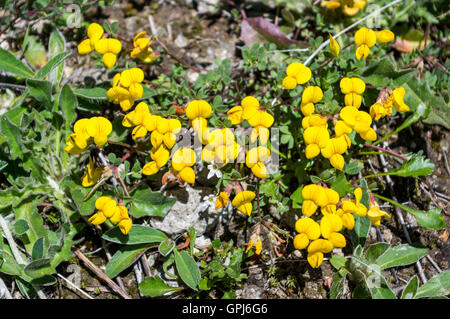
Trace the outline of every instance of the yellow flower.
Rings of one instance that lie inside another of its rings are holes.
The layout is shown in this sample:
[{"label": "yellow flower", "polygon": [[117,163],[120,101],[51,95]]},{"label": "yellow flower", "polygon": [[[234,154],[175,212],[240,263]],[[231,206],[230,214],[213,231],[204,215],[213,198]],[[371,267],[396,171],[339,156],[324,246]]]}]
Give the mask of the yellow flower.
[{"label": "yellow flower", "polygon": [[96,42],[100,40],[103,35],[104,32],[103,27],[96,23],[93,23],[89,25],[87,33],[88,35],[88,39],[83,40],[78,46],[78,53],[82,55],[87,54],[91,52],[95,49],[95,46]]},{"label": "yellow flower", "polygon": [[251,168],[253,174],[259,178],[263,179],[267,177],[267,169],[264,163],[269,159],[270,155],[270,151],[266,147],[260,146],[249,150],[249,151],[246,157],[246,163],[247,167]]},{"label": "yellow flower", "polygon": [[130,127],[135,126],[132,132],[132,136],[133,140],[144,137],[146,136],[147,132],[150,132],[156,129],[158,117],[151,114],[149,110],[148,106],[145,102],[141,102],[136,106],[135,110],[125,115],[122,121],[122,125],[126,127]]},{"label": "yellow flower", "polygon": [[196,160],[196,156],[195,152],[191,149],[187,148],[181,148],[176,151],[173,156],[172,161],[172,167],[179,175],[181,179],[188,183],[193,184],[195,181],[195,173],[191,166],[195,164]]},{"label": "yellow flower", "polygon": [[103,117],[93,117],[89,119],[81,119],[74,123],[74,133],[69,136],[66,141],[67,147],[66,145],[65,150],[71,154],[78,154],[85,150],[89,144],[93,141],[97,146],[102,147],[107,141],[107,137],[112,131],[112,126],[111,122],[107,119]]},{"label": "yellow flower", "polygon": [[391,113],[389,113],[389,109],[385,108],[382,103],[377,102],[370,107],[370,114],[373,120],[378,121],[379,119],[391,114],[392,113],[392,109],[390,109],[391,111]]},{"label": "yellow flower", "polygon": [[320,224],[320,230],[323,237],[327,239],[332,243],[334,247],[346,247],[346,242],[345,238],[342,234],[338,233],[342,228],[343,224],[340,216],[336,214],[327,214],[322,217]]},{"label": "yellow flower", "polygon": [[254,192],[245,190],[247,191],[245,191],[239,192],[234,198],[232,202],[232,205],[237,208],[240,212],[249,216],[250,216],[251,213],[253,208],[252,205],[251,201],[257,196]]},{"label": "yellow flower", "polygon": [[259,106],[260,106],[259,102],[255,97],[251,96],[247,96],[241,101],[242,111],[242,119],[244,120],[248,120],[254,116],[257,112],[259,110]]},{"label": "yellow flower", "polygon": [[220,193],[215,202],[215,209],[217,210],[223,207],[224,207],[228,206],[229,198],[228,194],[225,192],[220,192]]},{"label": "yellow flower", "polygon": [[321,153],[323,157],[330,159],[330,162],[333,167],[339,170],[343,169],[345,162],[342,155],[346,151],[348,147],[347,142],[344,136],[340,136],[342,137],[337,137],[330,139],[325,147],[321,149]]},{"label": "yellow flower", "polygon": [[150,38],[146,37],[145,38],[146,32],[147,31],[143,31],[138,34],[134,37],[133,43],[134,47],[130,55],[131,58],[137,58],[143,62],[146,63],[150,63],[154,61],[157,57],[150,46]]},{"label": "yellow flower", "polygon": [[107,218],[105,216],[102,212],[98,212],[96,213],[88,219],[88,223],[89,222],[94,225],[98,225],[103,223],[105,222]]},{"label": "yellow flower", "polygon": [[367,113],[359,110],[355,107],[351,106],[347,106],[342,108],[340,112],[340,116],[346,125],[356,131],[363,139],[371,141],[376,141],[376,133],[370,126],[372,122],[371,116]]},{"label": "yellow flower", "polygon": [[108,69],[112,68],[116,62],[117,57],[116,57],[120,52],[122,47],[120,41],[116,39],[108,38],[102,38],[95,43],[95,50],[103,56],[103,62]]},{"label": "yellow flower", "polygon": [[345,106],[353,106],[359,108],[361,104],[362,100],[361,94],[365,91],[365,83],[361,79],[357,78],[349,78],[343,77],[340,82],[341,91],[345,96]]},{"label": "yellow flower", "polygon": [[351,133],[352,132],[352,128],[346,124],[345,123],[344,121],[340,120],[338,120],[335,125],[335,133],[336,137],[345,136]]},{"label": "yellow flower", "polygon": [[145,175],[153,175],[157,173],[168,161],[170,156],[170,152],[169,151],[164,145],[165,144],[161,144],[157,147],[153,147],[150,153],[151,159],[154,160],[150,162],[145,164],[141,172]]},{"label": "yellow flower", "polygon": [[378,42],[383,43],[394,41],[395,35],[392,31],[385,29],[387,30],[377,31],[376,32],[376,37]]},{"label": "yellow flower", "polygon": [[128,219],[124,219],[119,222],[119,228],[124,235],[127,235],[130,230],[132,226],[132,221],[129,217]]},{"label": "yellow flower", "polygon": [[394,90],[392,94],[393,98],[393,103],[396,110],[401,113],[403,112],[407,112],[410,110],[409,106],[405,104],[404,99],[404,97],[406,93],[404,88],[402,87],[401,87],[394,89]]},{"label": "yellow flower", "polygon": [[302,127],[305,129],[309,127],[315,126],[319,127],[328,128],[327,119],[319,114],[312,114],[308,116],[305,116],[302,120]]},{"label": "yellow flower", "polygon": [[308,116],[315,112],[314,105],[314,104],[320,102],[323,97],[323,92],[320,87],[316,86],[310,86],[306,88],[305,88],[302,94],[301,106],[301,110],[303,114],[303,115]]},{"label": "yellow flower", "polygon": [[95,208],[101,212],[108,218],[110,218],[116,213],[117,205],[116,201],[106,196],[101,196],[96,200],[95,204]]},{"label": "yellow flower", "polygon": [[247,253],[254,245],[255,248],[255,253],[258,255],[260,255],[262,248],[262,242],[258,234],[255,233],[250,237],[247,248],[245,252]]},{"label": "yellow flower", "polygon": [[368,56],[370,52],[370,48],[375,45],[376,41],[376,35],[374,31],[370,29],[364,27],[360,29],[355,33],[355,42],[358,47],[356,51],[356,56],[359,61],[363,56],[364,60]]},{"label": "yellow flower", "polygon": [[126,111],[130,110],[134,104],[134,98],[133,98],[128,90],[120,86],[114,86],[107,91],[107,95],[108,99],[112,101],[114,104],[118,104],[121,106],[122,110],[126,112]]},{"label": "yellow flower", "polygon": [[345,15],[352,16],[358,13],[359,10],[364,8],[366,3],[366,0],[342,0],[344,4],[344,5],[342,10]]},{"label": "yellow flower", "polygon": [[298,84],[303,84],[309,81],[311,77],[312,74],[310,68],[299,62],[296,62],[289,64],[286,70],[286,72],[287,76],[283,79],[283,86],[284,88],[289,90],[294,89],[297,85]]},{"label": "yellow flower", "polygon": [[114,223],[118,223],[123,220],[129,219],[128,210],[125,206],[121,205],[117,205],[115,209],[113,215],[109,217],[110,221]]},{"label": "yellow flower", "polygon": [[135,99],[141,98],[143,94],[143,88],[140,83],[144,80],[144,72],[139,68],[132,68],[124,71],[120,75],[119,82],[120,86],[126,88],[129,92],[131,97]]},{"label": "yellow flower", "polygon": [[328,130],[324,127],[320,127],[312,126],[304,130],[303,137],[305,142],[307,146],[305,150],[306,156],[309,159],[313,158],[320,154],[320,149],[325,147],[328,143],[329,138],[330,138]]},{"label": "yellow flower", "polygon": [[151,135],[151,142],[154,148],[158,148],[163,142],[169,150],[175,145],[176,141],[176,134],[180,131],[181,127],[181,122],[177,119],[168,119],[157,116],[156,121],[156,127],[153,131]]},{"label": "yellow flower", "polygon": [[333,38],[331,34],[329,34],[330,43],[329,47],[331,55],[336,58],[339,56],[340,47],[337,41]]},{"label": "yellow flower", "polygon": [[332,0],[330,1],[323,1],[321,2],[321,6],[326,8],[328,10],[335,10],[335,9],[340,7],[341,6],[341,2],[340,4],[339,0]]},{"label": "yellow flower", "polygon": [[210,132],[207,139],[206,144],[202,151],[202,160],[209,162],[213,161],[217,164],[227,164],[228,162],[237,158],[238,152],[240,147],[235,141],[235,137],[232,131],[226,127],[222,129],[216,129]]},{"label": "yellow flower", "polygon": [[[190,102],[189,102],[186,108],[186,115],[192,122],[201,121],[206,123],[206,118],[210,117],[212,110],[211,105],[207,102],[203,100],[194,100]],[[197,129],[196,125],[193,124],[194,129]],[[207,125],[202,124],[202,126],[206,126]]]},{"label": "yellow flower", "polygon": [[323,260],[323,254],[331,252],[333,249],[333,245],[329,240],[323,239],[317,239],[313,241],[312,241],[310,245],[308,247],[308,254],[307,259],[312,268],[318,268],[322,262]]},{"label": "yellow flower", "polygon": [[331,205],[336,205],[339,201],[339,196],[337,192],[331,189],[325,188],[319,185],[314,184],[310,184],[303,187],[302,192],[302,196],[304,200],[302,206],[302,212],[305,216],[309,217],[314,214],[318,207],[325,207]]},{"label": "yellow flower", "polygon": [[376,202],[371,201],[369,207],[369,211],[368,209],[367,215],[373,226],[379,226],[382,217],[386,217],[390,218],[391,216],[385,212],[381,210]]},{"label": "yellow flower", "polygon": [[103,172],[103,168],[97,167],[99,168],[94,168],[93,162],[91,156],[89,156],[89,159],[88,170],[82,179],[82,186],[85,187],[89,187],[96,184],[101,177]]},{"label": "yellow flower", "polygon": [[243,120],[242,116],[243,110],[242,106],[241,105],[237,105],[229,110],[227,113],[227,117],[231,122],[232,125],[240,124]]},{"label": "yellow flower", "polygon": [[309,245],[309,241],[318,239],[320,236],[320,228],[319,224],[310,218],[301,218],[296,221],[295,228],[299,234],[295,236],[293,244],[296,249],[304,249]]},{"label": "yellow flower", "polygon": [[256,139],[259,137],[260,141],[262,145],[266,145],[269,138],[269,132],[268,128],[272,126],[274,119],[272,115],[265,111],[261,110],[257,110],[253,116],[248,119],[248,123],[253,127],[250,138],[251,143],[255,143]]}]

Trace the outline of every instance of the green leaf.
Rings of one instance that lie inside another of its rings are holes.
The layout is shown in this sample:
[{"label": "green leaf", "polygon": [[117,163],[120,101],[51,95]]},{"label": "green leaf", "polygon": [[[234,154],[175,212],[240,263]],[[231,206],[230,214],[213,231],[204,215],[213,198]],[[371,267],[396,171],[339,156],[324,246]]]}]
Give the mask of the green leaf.
[{"label": "green leaf", "polygon": [[354,214],[355,223],[354,227],[350,232],[352,242],[353,246],[355,246],[359,245],[364,246],[365,243],[371,226],[371,224],[370,220],[366,217],[362,217],[355,215]]},{"label": "green leaf", "polygon": [[32,77],[34,76],[34,72],[30,69],[13,55],[10,52],[0,48],[0,70],[7,72],[14,75],[25,77]]},{"label": "green leaf", "polygon": [[382,282],[380,286],[368,286],[368,287],[373,299],[396,299],[396,295],[394,293],[390,288],[386,282]]},{"label": "green leaf", "polygon": [[62,89],[59,98],[59,106],[64,116],[65,121],[64,123],[64,127],[67,135],[66,136],[70,135],[72,128],[72,124],[75,120],[77,116],[75,111],[78,106],[78,101],[76,97],[72,91],[69,85],[65,84]]},{"label": "green leaf", "polygon": [[[66,48],[66,42],[64,37],[62,33],[56,28],[50,35],[48,49],[49,55],[50,60],[59,54],[64,52]],[[50,72],[48,76],[49,81],[55,86],[59,86],[59,84],[62,78],[64,69],[64,62],[63,62]]]},{"label": "green leaf", "polygon": [[362,74],[364,82],[377,86],[388,87],[397,87],[403,84],[411,79],[414,75],[415,69],[397,70],[396,64],[389,58],[385,58],[375,63],[369,65],[366,70]]},{"label": "green leaf", "polygon": [[24,46],[24,55],[28,63],[36,70],[42,68],[46,63],[47,59],[46,54],[46,50],[43,44],[39,40],[37,36],[31,35],[24,38],[23,48]]},{"label": "green leaf", "polygon": [[102,193],[100,191],[96,191],[88,200],[84,201],[85,196],[87,195],[90,190],[90,188],[86,188],[79,186],[77,187],[70,187],[69,190],[71,194],[71,196],[78,209],[79,213],[83,216],[91,215],[95,210],[95,202],[98,197],[102,196]]},{"label": "green leaf", "polygon": [[450,294],[450,270],[445,270],[438,275],[434,277],[418,289],[416,294],[413,298],[419,298],[434,297],[445,296]]},{"label": "green leaf", "polygon": [[27,79],[26,81],[27,87],[30,91],[30,93],[36,100],[44,105],[48,110],[52,110],[52,85],[49,81],[41,80]]},{"label": "green leaf", "polygon": [[186,283],[191,289],[197,290],[198,283],[201,277],[200,271],[194,259],[190,255],[183,251],[178,251],[176,248],[174,251],[175,261],[176,267],[179,275],[185,284]]},{"label": "green leaf", "polygon": [[388,243],[380,242],[379,243],[373,244],[366,250],[365,254],[365,258],[370,264],[375,263],[375,262],[379,256],[383,254],[390,246]]},{"label": "green leaf", "polygon": [[64,52],[59,54],[54,57],[43,67],[36,74],[35,78],[38,79],[43,79],[55,68],[65,61],[66,58],[72,54],[69,52]]},{"label": "green leaf", "polygon": [[393,175],[403,177],[416,177],[429,175],[434,171],[435,166],[430,160],[419,154],[414,154],[409,161],[403,163],[403,164],[400,168],[394,169],[384,173],[378,174],[380,176],[389,175]]},{"label": "green leaf", "polygon": [[22,219],[19,219],[15,222],[14,227],[14,231],[17,235],[21,235],[25,233],[29,228],[29,226],[26,220]]},{"label": "green leaf", "polygon": [[148,277],[143,280],[139,285],[139,289],[141,293],[147,296],[152,297],[158,297],[171,292],[178,291],[184,289],[181,287],[172,287],[166,284],[159,276],[154,276],[156,277]]},{"label": "green leaf", "polygon": [[387,249],[383,254],[378,257],[375,263],[383,269],[400,266],[408,265],[416,262],[427,254],[428,248],[423,248],[415,247],[409,244],[403,244]]},{"label": "green leaf", "polygon": [[14,160],[18,158],[23,159],[24,155],[22,141],[22,134],[20,129],[9,121],[4,115],[1,119],[1,131],[3,135],[7,137],[7,143],[9,147],[11,159]]},{"label": "green leaf", "polygon": [[115,277],[134,263],[150,246],[149,244],[139,244],[137,245],[129,245],[122,247],[113,255],[111,259],[106,266],[106,270],[105,272],[107,276],[111,278],[111,279]]},{"label": "green leaf", "polygon": [[106,100],[107,98],[106,94],[107,90],[104,89],[99,87],[94,87],[96,88],[77,88],[73,90],[74,94],[78,96],[86,99],[101,100]]},{"label": "green leaf", "polygon": [[418,286],[418,280],[417,276],[415,276],[411,278],[402,292],[401,299],[413,299],[417,292]]},{"label": "green leaf", "polygon": [[158,253],[165,257],[170,254],[173,250],[175,246],[175,242],[168,238],[167,238],[163,240],[158,247]]},{"label": "green leaf", "polygon": [[159,216],[164,217],[176,201],[176,198],[169,198],[158,192],[152,192],[148,189],[138,189],[132,196],[132,205],[130,209],[130,214],[137,218],[145,216]]},{"label": "green leaf", "polygon": [[331,257],[330,262],[333,266],[335,269],[340,270],[345,267],[345,266],[347,262],[347,258],[343,257],[345,256],[341,256],[339,255],[335,254]]},{"label": "green leaf", "polygon": [[117,243],[121,244],[130,245],[140,244],[159,243],[163,241],[167,238],[165,234],[153,228],[147,226],[139,225],[133,225],[127,235],[125,235],[121,232],[119,227],[115,227],[109,230],[103,234],[102,238],[108,241]]},{"label": "green leaf", "polygon": [[334,182],[332,182],[331,187],[334,190],[338,192],[340,197],[342,197],[353,191],[353,189],[347,179],[344,173],[343,172],[339,172]]},{"label": "green leaf", "polygon": [[425,228],[437,230],[441,230],[446,228],[446,224],[441,213],[441,209],[437,207],[433,209],[426,211],[413,209],[399,203],[391,199],[382,196],[378,194],[373,193],[374,196],[379,198],[392,204],[399,207],[414,216],[419,224],[421,226]]},{"label": "green leaf", "polygon": [[18,276],[22,274],[22,269],[20,265],[18,264],[13,256],[9,251],[3,250],[1,254],[0,255],[0,273],[8,274],[9,275]]},{"label": "green leaf", "polygon": [[45,239],[46,238],[42,237],[35,241],[35,242],[33,246],[31,255],[33,260],[40,259],[44,257],[44,251],[45,247],[44,246]]},{"label": "green leaf", "polygon": [[339,273],[335,274],[330,291],[330,299],[339,299],[343,297],[344,293],[345,284],[346,276],[346,271],[344,275],[342,275]]},{"label": "green leaf", "polygon": [[413,109],[421,104],[425,105],[428,111],[423,122],[429,124],[438,124],[443,126],[448,129],[450,129],[450,106],[445,102],[441,96],[438,97],[433,94],[427,82],[413,77],[408,83],[404,85],[406,91],[405,100],[406,104],[410,106]]},{"label": "green leaf", "polygon": [[344,169],[343,169],[346,174],[351,175],[356,175],[361,171],[364,166],[364,164],[360,161],[352,159],[349,161],[350,162],[345,164]]},{"label": "green leaf", "polygon": [[19,237],[23,243],[27,252],[31,255],[35,243],[38,239],[42,237],[47,238],[47,231],[43,224],[42,218],[37,210],[37,204],[43,200],[36,200],[31,202],[27,202],[15,208],[14,212],[16,220],[22,219],[26,221],[30,227],[24,234]]},{"label": "green leaf", "polygon": [[50,259],[48,258],[44,258],[42,259],[38,259],[31,262],[27,265],[24,269],[25,274],[33,278],[39,278],[43,276],[51,274],[55,272],[54,268],[51,265]]}]

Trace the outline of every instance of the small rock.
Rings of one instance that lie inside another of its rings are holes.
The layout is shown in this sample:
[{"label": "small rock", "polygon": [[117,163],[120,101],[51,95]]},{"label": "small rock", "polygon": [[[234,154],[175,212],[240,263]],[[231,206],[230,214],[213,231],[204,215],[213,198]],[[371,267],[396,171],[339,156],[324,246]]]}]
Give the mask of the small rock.
[{"label": "small rock", "polygon": [[182,48],[186,47],[189,43],[187,38],[183,36],[182,32],[181,34],[180,32],[174,42],[174,43],[177,47]]}]

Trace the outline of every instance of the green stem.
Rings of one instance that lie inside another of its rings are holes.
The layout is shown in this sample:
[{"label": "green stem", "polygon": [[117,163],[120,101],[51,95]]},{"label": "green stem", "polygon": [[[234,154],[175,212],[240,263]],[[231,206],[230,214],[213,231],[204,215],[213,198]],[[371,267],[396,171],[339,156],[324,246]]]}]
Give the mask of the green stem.
[{"label": "green stem", "polygon": [[409,208],[408,207],[401,204],[393,200],[380,195],[375,193],[372,193],[372,195],[386,202],[388,202],[393,205],[398,207],[406,211],[408,211]]}]

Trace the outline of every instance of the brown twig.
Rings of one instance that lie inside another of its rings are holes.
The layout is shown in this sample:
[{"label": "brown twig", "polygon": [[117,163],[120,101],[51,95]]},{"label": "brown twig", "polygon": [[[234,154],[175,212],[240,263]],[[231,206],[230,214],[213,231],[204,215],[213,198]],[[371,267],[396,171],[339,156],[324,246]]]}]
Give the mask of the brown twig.
[{"label": "brown twig", "polygon": [[157,38],[154,39],[167,51],[167,52],[170,56],[180,63],[186,66],[194,71],[199,72],[203,71],[204,70],[189,64],[179,57],[165,45],[162,41]]},{"label": "brown twig", "polygon": [[132,298],[127,292],[123,290],[100,269],[94,264],[78,249],[74,251],[74,254],[91,270],[110,287],[114,292],[118,294],[125,299],[132,299]]}]

